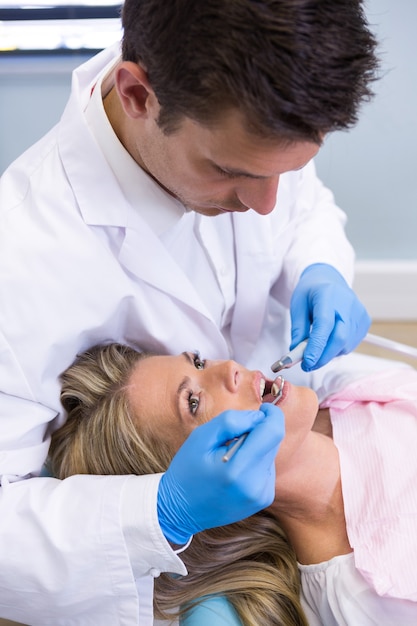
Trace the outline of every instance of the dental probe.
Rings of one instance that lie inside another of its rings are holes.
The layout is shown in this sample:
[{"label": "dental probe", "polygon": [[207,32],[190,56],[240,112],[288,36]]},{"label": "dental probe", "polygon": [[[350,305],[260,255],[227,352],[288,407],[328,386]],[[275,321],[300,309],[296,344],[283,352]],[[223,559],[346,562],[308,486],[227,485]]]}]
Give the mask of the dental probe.
[{"label": "dental probe", "polygon": [[289,368],[302,361],[303,357],[304,351],[306,347],[308,340],[303,340],[292,350],[282,357],[271,366],[272,371],[276,373],[282,369]]},{"label": "dental probe", "polygon": [[[223,462],[228,462],[236,453],[240,448],[246,439],[249,433],[244,433],[236,439],[235,443],[229,448],[222,458]],[[280,387],[277,394],[277,395],[271,404],[276,404],[282,396],[284,384],[285,382],[284,378],[280,375],[281,381]]]},{"label": "dental probe", "polygon": [[235,442],[222,457],[223,462],[228,462],[236,453],[240,448],[246,439],[249,433],[245,433],[243,434],[237,438]]}]

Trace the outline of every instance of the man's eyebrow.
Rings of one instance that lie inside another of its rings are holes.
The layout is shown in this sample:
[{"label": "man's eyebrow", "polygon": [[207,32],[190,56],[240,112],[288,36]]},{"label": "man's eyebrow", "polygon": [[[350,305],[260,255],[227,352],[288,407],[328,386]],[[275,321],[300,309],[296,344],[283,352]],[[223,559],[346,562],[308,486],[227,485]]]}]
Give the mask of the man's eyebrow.
[{"label": "man's eyebrow", "polygon": [[[267,180],[270,176],[259,175],[248,172],[244,170],[241,170],[226,166],[223,166],[213,161],[211,161],[212,166],[216,169],[232,176],[240,177],[244,177],[252,179],[261,180]],[[298,171],[302,170],[312,159],[309,159],[304,163],[297,167],[287,171],[289,172]],[[279,174],[288,173],[286,171]]]},{"label": "man's eyebrow", "polygon": [[268,176],[257,175],[246,171],[245,170],[241,170],[218,164],[213,161],[212,164],[216,169],[221,171],[232,176],[240,177],[244,177],[254,179],[258,179],[263,180],[268,178]]}]

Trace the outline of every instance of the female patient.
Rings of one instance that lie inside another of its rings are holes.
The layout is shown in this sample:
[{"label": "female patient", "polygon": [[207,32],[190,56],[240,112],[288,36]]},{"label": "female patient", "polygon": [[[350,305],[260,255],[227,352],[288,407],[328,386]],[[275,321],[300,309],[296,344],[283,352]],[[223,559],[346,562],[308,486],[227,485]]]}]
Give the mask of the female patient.
[{"label": "female patient", "polygon": [[241,624],[247,626],[342,625],[414,626],[417,622],[417,467],[414,450],[417,433],[417,371],[401,369],[356,382],[328,400],[325,408],[318,410],[316,395],[311,389],[293,386],[279,377],[273,382],[257,371],[250,371],[232,361],[204,361],[194,352],[173,356],[144,355],[128,346],[111,344],[87,350],[63,375],[62,402],[69,416],[66,424],[53,435],[50,454],[50,471],[60,479],[76,473],[113,474],[138,474],[163,472],[179,447],[192,430],[226,409],[258,409],[262,402],[275,402],[285,414],[286,434],[276,458],[276,498],[269,510],[229,526],[199,533],[182,556],[190,574],[178,579],[163,574],[155,583],[155,615],[160,618],[171,616],[175,607],[182,606],[181,622],[190,626]]}]

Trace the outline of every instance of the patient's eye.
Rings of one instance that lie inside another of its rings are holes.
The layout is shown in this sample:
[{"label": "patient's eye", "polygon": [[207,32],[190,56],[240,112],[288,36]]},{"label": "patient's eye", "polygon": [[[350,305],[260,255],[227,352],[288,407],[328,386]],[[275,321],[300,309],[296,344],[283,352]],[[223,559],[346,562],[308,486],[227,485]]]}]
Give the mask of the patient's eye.
[{"label": "patient's eye", "polygon": [[200,402],[198,397],[190,394],[188,401],[189,408],[192,415],[196,415],[199,406],[199,402]]},{"label": "patient's eye", "polygon": [[200,370],[204,369],[206,361],[202,359],[201,360],[200,354],[199,352],[195,352],[193,356],[193,362],[195,367]]}]

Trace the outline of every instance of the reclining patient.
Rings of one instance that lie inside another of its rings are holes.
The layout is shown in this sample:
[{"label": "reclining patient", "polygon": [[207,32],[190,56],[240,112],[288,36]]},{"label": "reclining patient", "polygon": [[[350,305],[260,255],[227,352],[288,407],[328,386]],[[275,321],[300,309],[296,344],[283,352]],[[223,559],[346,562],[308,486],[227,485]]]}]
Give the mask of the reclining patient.
[{"label": "reclining patient", "polygon": [[[353,383],[329,398],[319,411],[316,394],[310,389],[292,385],[279,377],[274,381],[257,371],[250,371],[233,361],[206,361],[193,352],[172,356],[145,355],[127,345],[113,344],[98,346],[82,354],[62,376],[62,403],[69,416],[65,425],[54,433],[50,453],[50,471],[60,479],[78,473],[103,474],[143,474],[164,472],[175,453],[193,429],[227,409],[258,409],[262,402],[275,402],[284,413],[286,433],[276,458],[276,496],[272,507],[243,521],[197,534],[182,555],[189,573],[183,577],[160,576],[155,583],[155,614],[158,619],[171,618],[180,605],[180,623],[189,626],[295,626],[299,625],[410,626],[417,624],[417,437],[417,371],[410,369],[391,370]],[[227,462],[234,463],[245,450],[244,442],[238,453]]]}]

